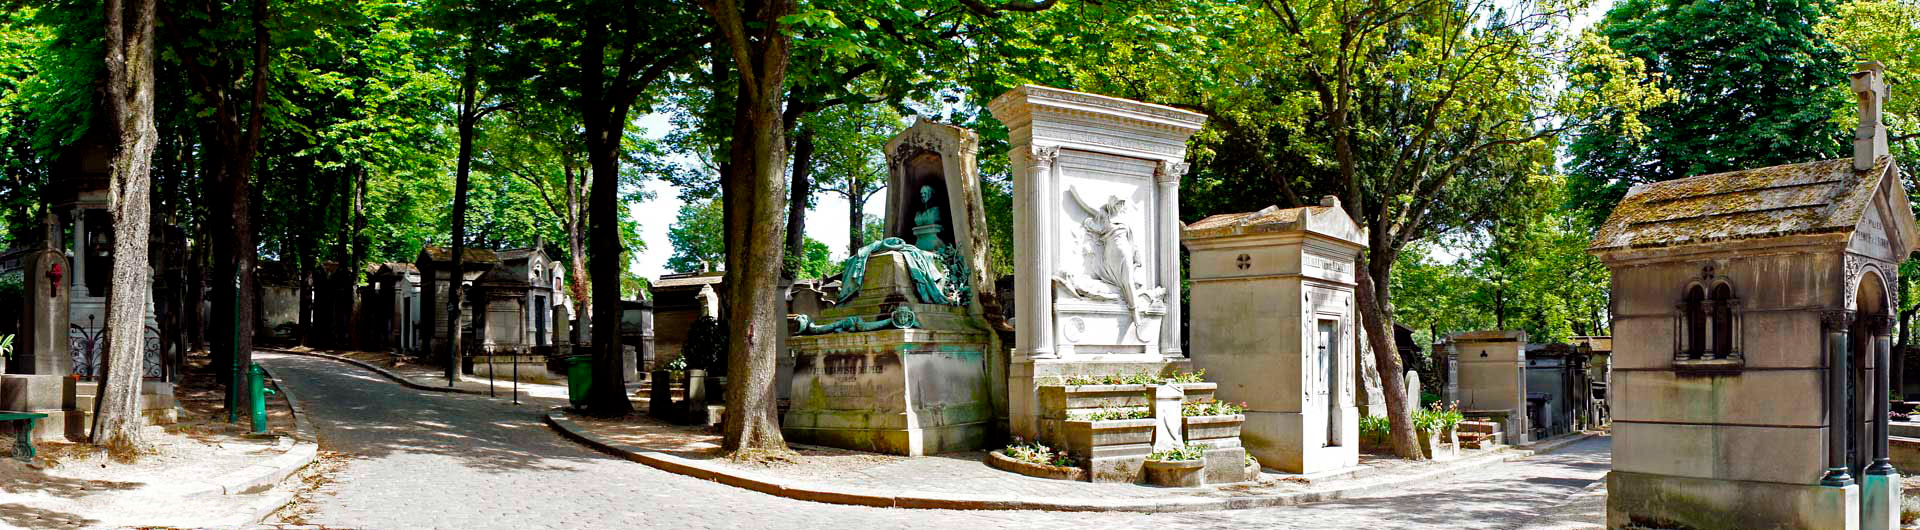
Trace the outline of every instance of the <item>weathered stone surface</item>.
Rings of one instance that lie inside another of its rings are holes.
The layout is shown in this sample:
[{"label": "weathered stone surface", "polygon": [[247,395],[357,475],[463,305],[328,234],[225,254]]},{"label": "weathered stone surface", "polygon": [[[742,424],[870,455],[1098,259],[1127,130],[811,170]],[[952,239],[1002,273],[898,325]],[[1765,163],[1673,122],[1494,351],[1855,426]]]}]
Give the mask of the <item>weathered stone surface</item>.
[{"label": "weathered stone surface", "polygon": [[1193,363],[1218,384],[1218,399],[1247,404],[1242,436],[1246,449],[1270,467],[1300,474],[1358,465],[1358,402],[1367,395],[1362,389],[1359,319],[1354,311],[1355,258],[1364,247],[1365,235],[1334,200],[1323,205],[1289,209],[1273,207],[1250,213],[1215,215],[1187,226],[1183,241],[1191,253],[1191,338]]},{"label": "weathered stone surface", "polygon": [[1829,487],[1814,485],[1704,479],[1616,470],[1607,476],[1608,528],[1624,528],[1630,524],[1648,528],[1693,528],[1705,530],[1731,530],[1761,528],[1816,530],[1860,528],[1861,491],[1859,486]]}]

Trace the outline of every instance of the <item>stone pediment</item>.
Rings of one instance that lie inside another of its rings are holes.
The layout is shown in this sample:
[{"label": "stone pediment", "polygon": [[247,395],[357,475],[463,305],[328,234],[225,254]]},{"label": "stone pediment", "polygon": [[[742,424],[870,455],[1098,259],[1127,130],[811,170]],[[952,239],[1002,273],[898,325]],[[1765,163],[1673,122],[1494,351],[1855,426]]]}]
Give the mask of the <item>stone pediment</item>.
[{"label": "stone pediment", "polygon": [[1214,215],[1188,225],[1183,232],[1185,240],[1214,238],[1226,236],[1301,231],[1365,247],[1367,243],[1367,232],[1354,223],[1341,206],[1312,206],[1283,209],[1273,206],[1253,212]]},{"label": "stone pediment", "polygon": [[1840,248],[1862,231],[1882,232],[1865,238],[1885,243],[1874,253],[1903,258],[1920,240],[1896,163],[1890,156],[1881,156],[1872,170],[1855,171],[1851,159],[1834,159],[1706,175],[1635,186],[1600,229],[1588,251],[1598,253],[1753,241],[1785,242],[1782,238],[1803,238],[1802,245],[1823,242]]}]

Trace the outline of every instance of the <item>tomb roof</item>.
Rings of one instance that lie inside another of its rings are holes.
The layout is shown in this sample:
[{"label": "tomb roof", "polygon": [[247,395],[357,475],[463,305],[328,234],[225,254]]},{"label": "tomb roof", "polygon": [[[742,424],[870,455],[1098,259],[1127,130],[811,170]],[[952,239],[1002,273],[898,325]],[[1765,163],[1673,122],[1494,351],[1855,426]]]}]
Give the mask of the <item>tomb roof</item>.
[{"label": "tomb roof", "polygon": [[723,283],[724,277],[724,272],[710,272],[708,273],[693,273],[665,275],[650,285],[652,289],[683,287],[697,287],[705,285],[715,285]]},{"label": "tomb roof", "polygon": [[1526,337],[1524,331],[1510,330],[1485,330],[1451,334],[1447,337],[1453,341],[1488,341],[1492,342],[1503,341],[1525,341]]},{"label": "tomb roof", "polygon": [[[1899,174],[1892,156],[1878,156],[1872,170],[1855,171],[1851,157],[1718,173],[1634,186],[1598,231],[1589,251],[1667,247],[1728,241],[1829,233],[1850,233],[1861,223],[1887,176]],[[1901,243],[1910,247],[1913,238],[1910,209],[1905,206],[1904,192],[1893,198],[1908,221],[1894,221],[1889,228],[1906,234]]]},{"label": "tomb roof", "polygon": [[[476,264],[495,264],[501,261],[497,253],[491,249],[473,248],[464,248],[462,252],[463,256],[463,263]],[[430,260],[436,263],[451,263],[452,252],[448,248],[433,246],[427,246],[422,249],[420,256],[421,260]]]},{"label": "tomb roof", "polygon": [[1223,214],[1211,216],[1187,225],[1183,231],[1183,239],[1191,240],[1264,233],[1275,233],[1291,231],[1305,231],[1362,246],[1366,244],[1366,232],[1353,223],[1342,207],[1337,202],[1322,206],[1309,206],[1283,209],[1273,205],[1255,212]]}]

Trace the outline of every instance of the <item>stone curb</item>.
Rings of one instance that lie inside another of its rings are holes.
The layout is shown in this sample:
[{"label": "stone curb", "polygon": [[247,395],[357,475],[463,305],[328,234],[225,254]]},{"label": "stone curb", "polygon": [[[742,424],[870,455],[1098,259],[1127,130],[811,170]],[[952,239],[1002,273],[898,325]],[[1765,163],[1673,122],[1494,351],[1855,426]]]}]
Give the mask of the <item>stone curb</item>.
[{"label": "stone curb", "polygon": [[279,445],[286,448],[284,453],[267,461],[213,479],[209,488],[200,492],[205,494],[244,495],[267,494],[246,504],[239,513],[230,516],[214,526],[226,528],[242,528],[256,525],[291,502],[295,494],[291,490],[275,494],[270,491],[292,475],[313,462],[317,456],[317,433],[299,400],[262,363],[262,368],[290,409],[294,424],[294,431],[280,438]]},{"label": "stone curb", "polygon": [[[433,392],[456,393],[488,397],[500,397],[490,395],[484,391],[442,386],[421,384],[401,375],[369,363],[355,359],[324,353],[309,351],[297,351],[267,348],[262,348],[261,351],[282,354],[307,356],[347,363],[363,368],[413,389]],[[523,391],[520,396],[521,401],[528,400],[530,396]],[[512,398],[511,391],[505,397]]]},{"label": "stone curb", "polygon": [[[1271,495],[1228,497],[1169,497],[1146,499],[1059,498],[1036,499],[994,495],[908,491],[892,493],[863,488],[841,487],[827,484],[792,482],[768,476],[609,441],[584,431],[562,412],[545,414],[546,423],[561,434],[595,450],[669,472],[787,498],[824,503],[882,507],[969,510],[1027,510],[1077,512],[1100,511],[1156,513],[1232,510],[1307,504],[1390,490],[1409,482],[1437,478],[1475,467],[1525,458],[1544,451],[1512,449],[1454,461],[1430,470],[1397,476],[1392,479],[1344,488]],[[1549,451],[1582,440],[1584,436],[1557,442]]]}]

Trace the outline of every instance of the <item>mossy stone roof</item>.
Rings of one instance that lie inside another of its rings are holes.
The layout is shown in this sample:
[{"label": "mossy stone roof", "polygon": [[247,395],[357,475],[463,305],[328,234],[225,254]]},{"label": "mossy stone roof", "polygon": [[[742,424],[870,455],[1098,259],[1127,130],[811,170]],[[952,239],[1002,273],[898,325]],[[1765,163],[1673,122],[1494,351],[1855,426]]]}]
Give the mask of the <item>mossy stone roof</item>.
[{"label": "mossy stone roof", "polygon": [[1855,171],[1850,158],[1807,162],[1713,174],[1635,186],[1619,204],[1597,233],[1590,251],[1666,247],[1747,239],[1853,231],[1870,207],[1883,178],[1896,171],[1892,156],[1881,156],[1871,171]]}]

